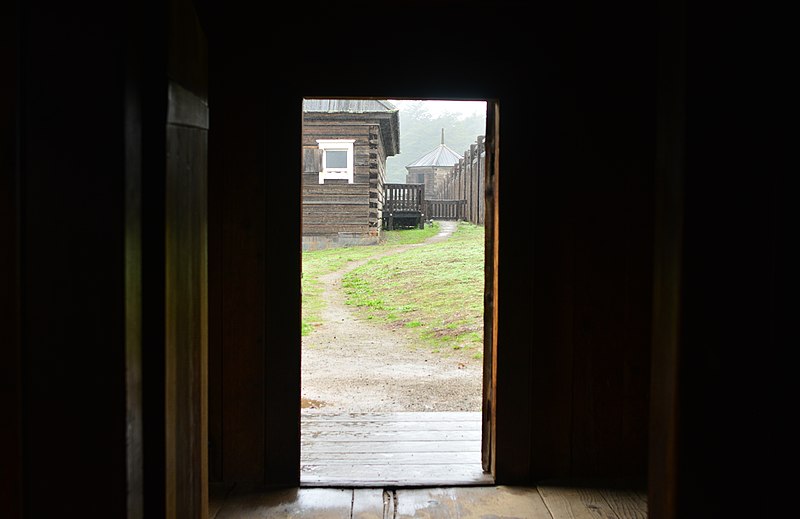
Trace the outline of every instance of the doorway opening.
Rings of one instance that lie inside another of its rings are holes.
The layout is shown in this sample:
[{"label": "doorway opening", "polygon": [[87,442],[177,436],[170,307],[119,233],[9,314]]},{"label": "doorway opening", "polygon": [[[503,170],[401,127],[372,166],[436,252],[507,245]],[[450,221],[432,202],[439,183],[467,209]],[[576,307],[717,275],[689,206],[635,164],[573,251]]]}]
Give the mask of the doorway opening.
[{"label": "doorway opening", "polygon": [[302,164],[302,261],[301,486],[374,486],[483,485],[492,483],[493,336],[495,279],[496,103],[484,100],[352,99],[315,97],[303,99]]}]

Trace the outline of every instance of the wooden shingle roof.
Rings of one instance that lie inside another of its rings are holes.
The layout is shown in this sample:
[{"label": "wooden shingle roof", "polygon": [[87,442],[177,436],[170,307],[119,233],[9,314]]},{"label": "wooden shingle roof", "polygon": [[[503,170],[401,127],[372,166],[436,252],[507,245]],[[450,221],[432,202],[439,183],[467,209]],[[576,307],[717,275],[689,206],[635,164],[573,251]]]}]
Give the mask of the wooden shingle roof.
[{"label": "wooden shingle roof", "polygon": [[303,113],[306,120],[334,119],[338,121],[357,121],[366,119],[374,121],[379,124],[386,157],[395,155],[399,153],[399,109],[389,101],[373,99],[303,99]]},{"label": "wooden shingle roof", "polygon": [[371,99],[304,99],[303,104],[303,112],[310,112],[341,113],[386,113],[397,112],[398,108],[388,101]]}]

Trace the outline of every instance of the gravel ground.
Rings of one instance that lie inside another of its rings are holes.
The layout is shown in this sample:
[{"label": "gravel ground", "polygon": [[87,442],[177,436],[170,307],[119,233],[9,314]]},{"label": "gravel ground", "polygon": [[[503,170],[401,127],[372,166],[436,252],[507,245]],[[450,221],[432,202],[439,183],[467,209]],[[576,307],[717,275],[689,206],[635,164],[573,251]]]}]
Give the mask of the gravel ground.
[{"label": "gravel ground", "polygon": [[[323,297],[327,307],[322,312],[323,322],[308,336],[302,338],[302,387],[303,407],[335,412],[461,411],[481,411],[482,366],[480,361],[460,359],[430,352],[428,348],[417,346],[412,335],[375,322],[357,318],[351,307],[346,305],[341,285],[342,276],[368,260],[350,263],[346,268],[320,278],[324,284]],[[422,244],[402,246],[372,257],[382,256],[448,238],[455,228],[455,222],[442,222],[441,233]]]}]

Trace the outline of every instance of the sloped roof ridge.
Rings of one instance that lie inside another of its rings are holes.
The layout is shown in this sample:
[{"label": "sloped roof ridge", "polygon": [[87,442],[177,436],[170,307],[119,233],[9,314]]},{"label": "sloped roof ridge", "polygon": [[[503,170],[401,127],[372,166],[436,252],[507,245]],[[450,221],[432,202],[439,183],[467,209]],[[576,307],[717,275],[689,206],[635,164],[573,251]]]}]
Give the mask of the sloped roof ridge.
[{"label": "sloped roof ridge", "polygon": [[445,144],[441,143],[435,148],[407,166],[406,167],[444,166],[453,166],[463,157]]}]

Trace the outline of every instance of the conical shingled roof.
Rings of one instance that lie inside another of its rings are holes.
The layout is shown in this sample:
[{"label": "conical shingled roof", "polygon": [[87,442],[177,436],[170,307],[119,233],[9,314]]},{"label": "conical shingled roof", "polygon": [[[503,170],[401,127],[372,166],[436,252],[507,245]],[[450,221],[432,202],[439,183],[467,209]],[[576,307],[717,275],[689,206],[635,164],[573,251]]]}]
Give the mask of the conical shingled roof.
[{"label": "conical shingled roof", "polygon": [[442,142],[434,149],[410,164],[407,165],[406,168],[419,167],[451,167],[458,163],[462,156],[447,146],[444,142],[444,130],[442,130]]}]

